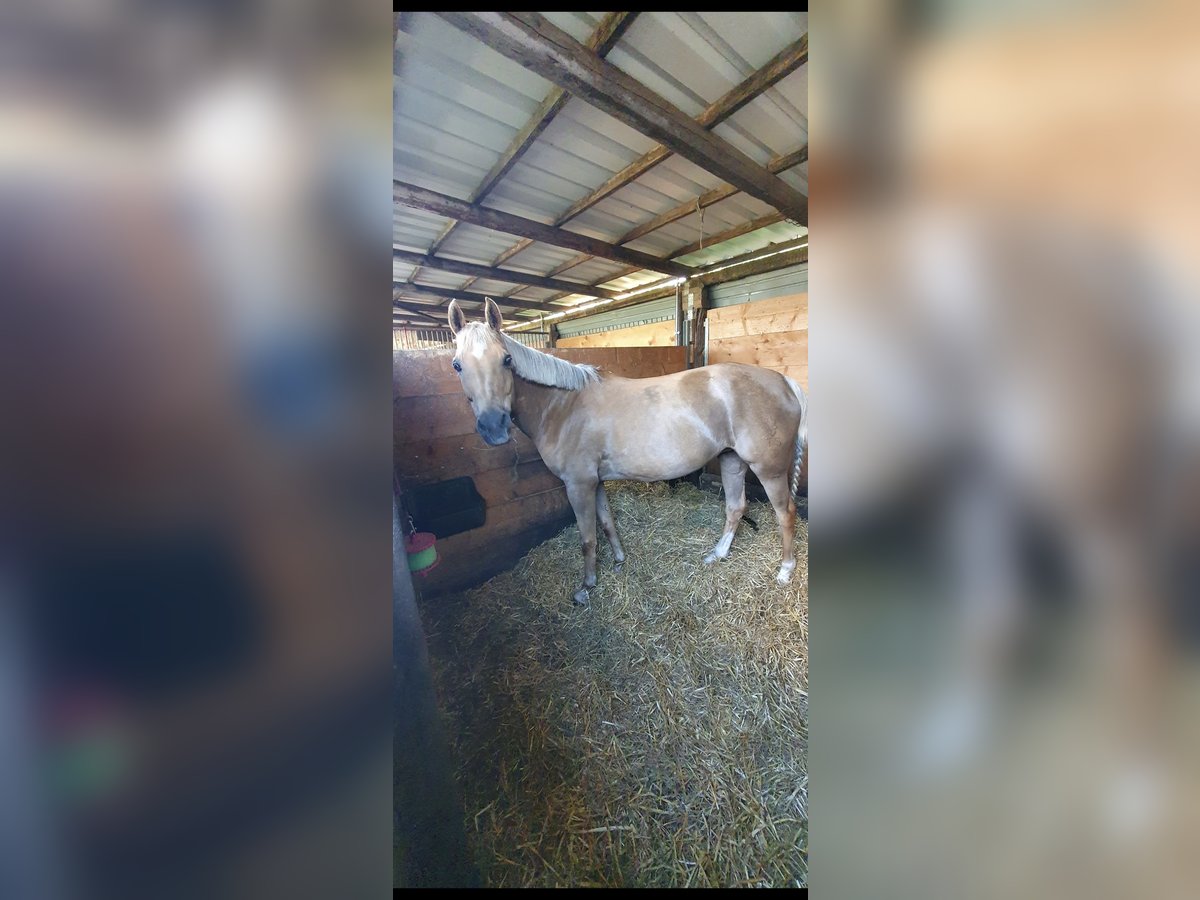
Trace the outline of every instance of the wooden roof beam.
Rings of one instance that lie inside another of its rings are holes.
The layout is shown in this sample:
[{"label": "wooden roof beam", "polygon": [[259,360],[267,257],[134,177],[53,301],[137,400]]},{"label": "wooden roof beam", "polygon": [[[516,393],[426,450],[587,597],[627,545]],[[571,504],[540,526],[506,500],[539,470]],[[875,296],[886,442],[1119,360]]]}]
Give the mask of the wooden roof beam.
[{"label": "wooden roof beam", "polygon": [[[783,221],[784,217],[778,213],[769,213],[763,216],[735,226],[700,240],[696,240],[673,251],[668,258],[672,259],[695,252],[706,246],[713,246],[751,232]],[[638,267],[630,267],[606,276],[597,283],[603,284],[642,270]],[[562,293],[547,298],[548,303],[569,295]],[[690,278],[698,275],[701,270],[693,268]],[[500,303],[503,298],[495,298]]]},{"label": "wooden roof beam", "polygon": [[654,256],[532,220],[467,202],[453,197],[403,182],[393,181],[394,202],[486,228],[504,232],[565,248],[679,277],[685,277],[692,271],[689,267],[663,260]]},{"label": "wooden roof beam", "polygon": [[807,199],[802,194],[654,92],[603,59],[537,13],[475,12],[446,11],[437,13],[447,21],[505,55],[611,115],[725,181],[764,202],[799,224],[807,224]]},{"label": "wooden roof beam", "polygon": [[393,258],[412,265],[481,278],[580,294],[593,297],[605,297],[616,296],[619,292],[582,283],[578,283],[506,269],[499,268],[397,249],[393,249]]},{"label": "wooden roof beam", "polygon": [[[808,53],[808,41],[806,35],[781,50],[775,57],[705,109],[695,120],[702,127],[710,129],[723,122],[756,97],[760,95],[807,61]],[[658,146],[616,173],[603,184],[576,202],[553,222],[557,226],[561,226],[632,182],[672,155],[666,147]],[[528,247],[533,241],[523,240],[502,253],[493,261],[493,265],[500,265]],[[773,170],[768,162],[768,171],[778,172],[798,162]],[[636,239],[628,237],[615,243]],[[807,146],[803,151],[807,159]]]},{"label": "wooden roof beam", "polygon": [[444,311],[439,306],[407,302],[393,297],[393,315],[403,315],[411,317],[422,317],[433,322],[445,323]]},{"label": "wooden roof beam", "polygon": [[[785,48],[770,61],[705,109],[694,121],[703,128],[710,129],[726,120],[750,101],[764,92],[808,59],[808,41],[806,36]],[[590,208],[647,172],[671,155],[671,151],[661,146],[649,152],[614,175],[605,183],[575,203],[554,223],[560,225]]]},{"label": "wooden roof beam", "polygon": [[[694,201],[687,201],[624,234],[615,243],[624,244],[638,239],[656,230],[681,219],[697,210],[707,208],[739,192],[734,186],[726,185],[704,193]],[[776,174],[801,163],[807,159],[807,145],[799,151],[772,159],[767,165],[768,171]],[[549,277],[558,274],[558,270],[550,273]]]},{"label": "wooden roof beam", "polygon": [[[475,293],[454,289],[449,289],[431,286],[398,282],[394,284],[393,297],[394,304],[405,297],[437,303],[454,299],[469,303],[483,304],[489,295]],[[507,297],[492,297],[500,306],[543,313],[559,311],[564,307]]]},{"label": "wooden roof beam", "polygon": [[[706,285],[717,284],[801,263],[808,262],[807,236],[794,240],[771,245],[716,263],[699,271],[690,281]],[[616,310],[672,295],[676,290],[675,286],[665,286],[658,290],[653,289],[654,285],[645,285],[640,290],[645,291],[636,296],[604,305],[602,311]],[[556,325],[596,313],[597,309],[573,310],[567,308],[562,316],[557,316],[551,321]]]},{"label": "wooden roof beam", "polygon": [[698,239],[671,252],[670,257],[672,259],[691,254],[706,247],[711,247],[780,222],[784,221],[784,216],[777,213],[768,213],[763,216],[731,227],[713,235]]},{"label": "wooden roof beam", "polygon": [[[808,43],[806,35],[782,50],[766,64],[710,105],[696,118],[696,122],[709,130],[724,121],[808,60]],[[671,155],[667,148],[659,146],[615,174],[603,184],[579,200],[553,221],[555,226],[561,226],[635,180]],[[802,151],[807,159],[807,145],[803,150],[771,161],[767,167],[773,174],[798,164],[804,160],[787,161]],[[492,265],[500,265],[531,245],[534,241],[522,240],[495,258]],[[581,255],[548,274],[551,277],[592,257]],[[628,235],[617,244],[637,239]]]},{"label": "wooden roof beam", "polygon": [[[706,208],[737,193],[737,189],[727,185],[702,194],[694,201],[687,201],[645,223],[634,228],[615,241],[619,245],[636,240],[656,230],[681,219],[697,210]],[[776,157],[769,162],[767,168],[774,173],[781,172],[807,161],[808,149],[806,145],[797,151]],[[549,271],[546,277],[553,277],[592,258],[585,254],[580,254]]]},{"label": "wooden roof beam", "polygon": [[[493,167],[484,177],[469,197],[470,202],[477,203],[483,200],[505,176],[554,119],[569,99],[570,95],[559,87],[553,87],[522,129],[512,140]],[[637,16],[638,12],[612,12],[605,16],[588,39],[586,46],[603,58],[617,44]],[[435,254],[458,225],[457,220],[447,224],[428,249],[428,253]],[[407,280],[414,281],[418,270],[414,270]]]}]

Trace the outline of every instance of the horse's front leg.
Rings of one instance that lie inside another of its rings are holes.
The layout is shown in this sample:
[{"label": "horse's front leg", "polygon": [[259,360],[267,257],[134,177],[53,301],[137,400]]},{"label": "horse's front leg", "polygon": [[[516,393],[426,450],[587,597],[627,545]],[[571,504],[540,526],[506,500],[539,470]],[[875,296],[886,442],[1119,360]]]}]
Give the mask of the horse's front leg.
[{"label": "horse's front leg", "polygon": [[569,501],[576,516],[580,534],[584,559],[584,576],[581,588],[573,594],[573,600],[579,604],[587,604],[589,600],[589,589],[596,584],[597,491],[598,479],[565,482]]}]

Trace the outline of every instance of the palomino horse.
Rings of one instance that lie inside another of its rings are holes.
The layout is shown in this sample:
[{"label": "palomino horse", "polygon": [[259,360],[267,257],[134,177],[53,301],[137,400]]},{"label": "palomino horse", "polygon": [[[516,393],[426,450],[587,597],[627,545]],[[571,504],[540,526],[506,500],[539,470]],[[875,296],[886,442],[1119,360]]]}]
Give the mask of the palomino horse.
[{"label": "palomino horse", "polygon": [[475,415],[479,434],[492,446],[507,443],[513,422],[532,439],[548,468],[563,481],[580,529],[585,566],[583,583],[572,599],[583,605],[596,581],[596,515],[611,545],[618,572],[625,558],[603,485],[608,480],[658,481],[685,476],[719,455],[727,514],[723,536],[704,559],[707,565],[728,556],[736,528],[746,511],[745,474],[749,467],[762,482],[778,518],[782,539],[782,561],[776,580],[787,584],[794,570],[795,499],[807,440],[807,400],[798,383],[774,371],[742,364],[719,364],[659,377],[635,379],[599,375],[594,367],[575,364],[527,347],[502,334],[500,309],[488,298],[484,322],[468,324],[456,301],[449,305],[449,324],[457,339],[454,365]]}]

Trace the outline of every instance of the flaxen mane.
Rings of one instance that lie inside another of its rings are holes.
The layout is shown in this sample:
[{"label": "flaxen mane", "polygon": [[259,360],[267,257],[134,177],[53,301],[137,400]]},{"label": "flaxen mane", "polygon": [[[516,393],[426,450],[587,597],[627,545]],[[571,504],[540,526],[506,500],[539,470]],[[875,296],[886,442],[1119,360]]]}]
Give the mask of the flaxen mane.
[{"label": "flaxen mane", "polygon": [[500,340],[505,350],[512,357],[514,372],[525,380],[542,385],[578,391],[589,382],[599,380],[599,374],[594,366],[573,363],[526,346],[506,335],[500,334],[484,323],[476,322],[465,326],[460,333],[463,349],[476,350]]}]

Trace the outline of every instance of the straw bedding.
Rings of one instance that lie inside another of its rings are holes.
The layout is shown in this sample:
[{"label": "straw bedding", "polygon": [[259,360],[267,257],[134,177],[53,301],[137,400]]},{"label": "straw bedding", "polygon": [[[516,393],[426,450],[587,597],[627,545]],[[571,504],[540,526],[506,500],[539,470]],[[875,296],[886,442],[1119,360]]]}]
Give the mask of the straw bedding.
[{"label": "straw bedding", "polygon": [[760,524],[757,532],[743,522],[729,558],[707,568],[701,559],[718,538],[725,518],[722,498],[689,485],[615,483],[607,487],[627,557],[623,573],[613,573],[611,551],[601,533],[597,584],[589,608],[576,607],[569,599],[583,572],[578,533],[574,525],[530,552],[511,570],[466,593],[422,602],[434,673],[464,797],[467,831],[482,875],[489,886],[797,886],[805,883],[807,863],[807,522],[797,523],[797,571],[788,587],[774,582],[780,551],[778,527],[769,504],[752,502],[747,513]]}]

